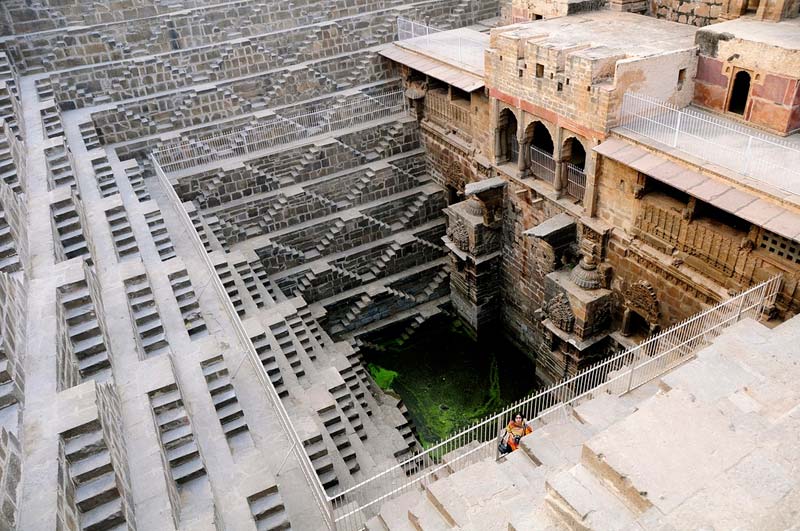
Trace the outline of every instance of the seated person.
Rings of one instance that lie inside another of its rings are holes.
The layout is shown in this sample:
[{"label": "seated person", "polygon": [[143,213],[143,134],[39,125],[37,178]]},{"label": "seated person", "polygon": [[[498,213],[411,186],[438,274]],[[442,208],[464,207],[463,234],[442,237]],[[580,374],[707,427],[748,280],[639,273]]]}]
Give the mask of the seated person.
[{"label": "seated person", "polygon": [[520,439],[524,436],[532,433],[532,429],[526,424],[525,420],[522,416],[521,412],[516,412],[506,428],[505,441],[509,448],[509,452],[516,450],[519,446]]}]

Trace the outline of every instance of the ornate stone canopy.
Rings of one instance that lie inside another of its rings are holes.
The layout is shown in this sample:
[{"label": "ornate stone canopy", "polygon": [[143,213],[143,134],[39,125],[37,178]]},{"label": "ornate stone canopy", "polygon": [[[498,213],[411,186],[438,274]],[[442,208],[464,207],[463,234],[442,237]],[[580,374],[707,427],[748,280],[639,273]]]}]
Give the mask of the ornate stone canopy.
[{"label": "ornate stone canopy", "polygon": [[562,293],[547,302],[545,309],[548,316],[555,326],[566,332],[571,333],[574,327],[575,317],[567,297]]},{"label": "ornate stone canopy", "polygon": [[655,289],[649,282],[643,280],[639,280],[628,288],[625,294],[625,304],[626,308],[637,313],[647,321],[650,325],[657,323],[660,316],[659,304]]}]

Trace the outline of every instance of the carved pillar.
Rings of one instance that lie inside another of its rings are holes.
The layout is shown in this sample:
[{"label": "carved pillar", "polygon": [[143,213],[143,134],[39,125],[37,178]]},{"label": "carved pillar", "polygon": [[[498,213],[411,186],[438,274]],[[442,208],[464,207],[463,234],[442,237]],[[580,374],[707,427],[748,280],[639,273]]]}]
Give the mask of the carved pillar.
[{"label": "carved pillar", "polygon": [[517,159],[517,169],[520,176],[524,173],[527,167],[527,149],[524,142],[524,130],[522,136],[518,130],[517,135],[518,151],[519,151]]},{"label": "carved pillar", "polygon": [[564,157],[563,154],[564,149],[563,142],[564,130],[559,127],[556,131],[556,137],[554,140],[554,150],[553,155],[555,162],[554,185],[558,198],[562,197],[565,179],[566,166],[563,162]]}]

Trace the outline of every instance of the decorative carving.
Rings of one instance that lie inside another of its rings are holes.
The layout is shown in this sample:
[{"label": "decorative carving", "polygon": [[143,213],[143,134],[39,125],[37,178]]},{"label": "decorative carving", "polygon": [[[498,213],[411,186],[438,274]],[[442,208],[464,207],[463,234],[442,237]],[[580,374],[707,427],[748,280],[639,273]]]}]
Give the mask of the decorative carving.
[{"label": "decorative carving", "polygon": [[593,322],[594,330],[597,332],[604,329],[610,321],[611,313],[611,301],[607,298],[594,309]]},{"label": "decorative carving", "polygon": [[599,261],[597,255],[598,243],[586,238],[582,238],[579,245],[582,257],[578,265],[571,270],[570,279],[578,286],[584,289],[591,290],[597,289],[601,287],[603,283],[603,279],[602,275],[597,269],[597,265]]},{"label": "decorative carving", "polygon": [[459,166],[454,162],[453,162],[442,169],[442,173],[446,183],[459,189],[460,192],[463,193],[464,180]]},{"label": "decorative carving", "polygon": [[419,100],[425,97],[428,88],[427,86],[427,82],[419,81],[410,81],[404,95],[411,100]]},{"label": "decorative carving", "polygon": [[466,252],[469,250],[469,232],[467,227],[462,220],[458,219],[448,228],[447,233],[448,238],[454,243],[459,250]]},{"label": "decorative carving", "polygon": [[473,197],[466,201],[464,207],[467,213],[476,216],[483,217],[484,210],[481,201]]},{"label": "decorative carving", "polygon": [[602,275],[597,269],[596,264],[590,263],[587,261],[587,257],[584,256],[576,267],[573,268],[570,273],[570,279],[578,286],[584,289],[589,290],[599,289],[603,283],[603,279]]},{"label": "decorative carving", "polygon": [[574,314],[567,298],[562,292],[546,303],[546,312],[551,321],[560,329],[568,333],[573,331],[575,320]]},{"label": "decorative carving", "polygon": [[657,323],[660,314],[659,305],[655,289],[648,281],[640,280],[630,286],[625,295],[627,308],[637,313],[645,319],[651,325]]}]

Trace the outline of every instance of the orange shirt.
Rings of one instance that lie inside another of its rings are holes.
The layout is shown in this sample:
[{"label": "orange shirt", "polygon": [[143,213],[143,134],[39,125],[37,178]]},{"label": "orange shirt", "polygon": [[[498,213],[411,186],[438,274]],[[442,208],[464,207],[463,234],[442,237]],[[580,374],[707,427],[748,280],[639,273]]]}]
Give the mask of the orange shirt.
[{"label": "orange shirt", "polygon": [[512,451],[516,450],[518,446],[515,442],[515,437],[519,436],[520,438],[528,434],[532,433],[532,429],[526,424],[518,425],[513,421],[510,421],[506,429],[508,435],[507,438],[507,444],[511,447]]}]

